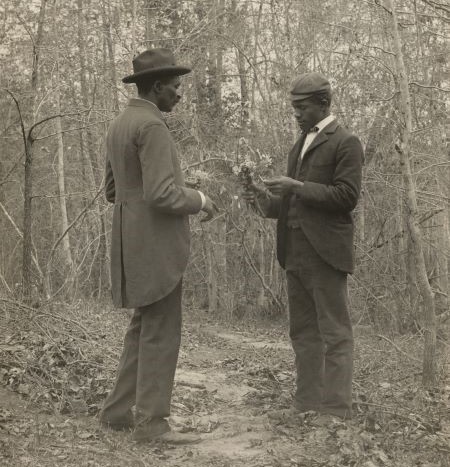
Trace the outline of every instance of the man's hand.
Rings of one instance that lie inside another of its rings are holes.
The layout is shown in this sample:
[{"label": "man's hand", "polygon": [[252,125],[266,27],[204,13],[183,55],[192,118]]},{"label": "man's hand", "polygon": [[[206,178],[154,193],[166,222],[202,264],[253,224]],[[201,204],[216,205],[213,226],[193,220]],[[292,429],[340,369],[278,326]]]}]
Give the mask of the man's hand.
[{"label": "man's hand", "polygon": [[260,215],[264,216],[269,208],[270,202],[268,193],[264,190],[253,183],[246,186],[245,190],[241,193],[242,197],[247,203],[251,205],[257,210]]},{"label": "man's hand", "polygon": [[206,195],[205,196],[205,200],[206,198],[205,206],[201,209],[208,214],[202,218],[200,222],[205,222],[211,220],[218,211],[218,209],[215,203]]},{"label": "man's hand", "polygon": [[275,178],[263,180],[264,183],[273,195],[282,196],[294,192],[295,190],[303,185],[303,183],[289,177],[284,176],[274,177]]}]

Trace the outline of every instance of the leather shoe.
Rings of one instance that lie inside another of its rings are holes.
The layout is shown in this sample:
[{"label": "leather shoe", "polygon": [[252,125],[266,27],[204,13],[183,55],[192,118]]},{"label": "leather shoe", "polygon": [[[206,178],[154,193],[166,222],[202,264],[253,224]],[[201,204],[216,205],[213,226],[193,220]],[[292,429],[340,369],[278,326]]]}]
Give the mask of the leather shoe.
[{"label": "leather shoe", "polygon": [[136,423],[136,427],[134,431],[132,436],[133,440],[139,442],[143,442],[150,441],[162,435],[167,432],[170,432],[170,428],[168,423],[166,419],[162,418],[155,418],[153,419],[143,419]]}]

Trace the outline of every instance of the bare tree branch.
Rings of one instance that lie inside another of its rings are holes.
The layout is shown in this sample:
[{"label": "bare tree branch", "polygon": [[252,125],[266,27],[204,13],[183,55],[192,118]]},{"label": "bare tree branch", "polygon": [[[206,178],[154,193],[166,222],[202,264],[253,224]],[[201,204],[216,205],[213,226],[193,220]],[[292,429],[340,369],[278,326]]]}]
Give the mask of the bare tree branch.
[{"label": "bare tree branch", "polygon": [[79,220],[81,218],[85,215],[88,210],[94,203],[99,196],[104,190],[104,184],[103,181],[100,188],[92,199],[85,207],[75,218],[54,243],[49,254],[46,267],[46,279],[49,274],[49,268],[55,252],[58,246],[67,234]]},{"label": "bare tree branch", "polygon": [[[5,216],[9,221],[21,239],[23,239],[23,234],[22,232],[17,225],[12,217],[8,212],[5,206],[0,201],[0,208],[3,212]],[[40,277],[43,278],[43,274],[38,262],[36,251],[32,252],[32,259],[37,271],[38,271]],[[34,251],[35,249],[33,245],[33,247]]]},{"label": "bare tree branch", "polygon": [[442,92],[450,93],[450,89],[446,89],[435,86],[424,85],[416,82],[409,82],[409,85],[413,85],[422,88],[431,89],[435,89]]}]

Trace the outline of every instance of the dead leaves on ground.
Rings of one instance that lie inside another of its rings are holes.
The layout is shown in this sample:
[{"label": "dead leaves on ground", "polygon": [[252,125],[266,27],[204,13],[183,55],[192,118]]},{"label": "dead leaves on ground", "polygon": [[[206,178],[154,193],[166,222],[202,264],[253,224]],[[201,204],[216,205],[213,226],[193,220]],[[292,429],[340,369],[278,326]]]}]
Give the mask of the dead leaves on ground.
[{"label": "dead leaves on ground", "polygon": [[59,332],[60,322],[41,322],[40,327],[35,327],[31,319],[22,321],[0,346],[0,383],[19,393],[27,399],[38,404],[49,412],[56,410],[61,413],[96,413],[109,388],[110,382],[103,369],[104,360],[100,349],[90,343],[86,345],[85,337],[77,333],[77,329],[71,329],[71,332]]},{"label": "dead leaves on ground", "polygon": [[[300,425],[290,424],[276,426],[267,423],[266,429],[273,434],[269,442],[258,435],[259,425],[248,443],[248,449],[257,449],[261,456],[229,463],[232,467],[243,465],[250,467],[298,466],[307,467],[448,467],[449,443],[448,409],[450,398],[450,388],[443,386],[433,391],[422,391],[418,382],[416,367],[410,367],[400,354],[390,360],[381,358],[386,349],[375,348],[378,343],[367,340],[360,346],[355,375],[355,416],[353,422],[317,428],[306,422]],[[19,416],[7,407],[0,410],[0,433],[13,439],[20,439],[31,445],[37,436],[64,444],[69,440],[94,448],[98,442],[113,442],[95,428],[76,423],[77,417],[89,420],[89,416],[96,413],[111,384],[116,362],[105,358],[112,346],[118,351],[122,345],[119,339],[95,331],[94,325],[91,335],[63,320],[41,320],[38,327],[32,318],[21,317],[9,330],[9,335],[0,346],[0,381],[45,412],[71,415],[72,420],[57,423],[38,418]],[[250,423],[254,417],[262,418],[268,410],[289,406],[294,385],[293,354],[283,349],[251,348],[251,340],[256,331],[236,333],[236,337],[246,334],[245,342],[235,338],[231,341],[193,329],[185,329],[184,348],[191,352],[203,349],[203,355],[218,356],[195,365],[187,352],[181,363],[213,378],[219,372],[225,377],[219,384],[241,388],[242,398],[234,400],[225,400],[217,389],[213,389],[203,382],[186,382],[176,385],[173,400],[173,424],[181,431],[192,431],[206,435],[218,435],[230,428],[224,414],[245,417]],[[203,466],[226,465],[226,460],[212,457]],[[56,446],[54,456],[70,465],[62,449]],[[107,334],[114,323],[112,317],[110,323],[102,323]],[[8,458],[8,449],[0,441],[0,451]],[[169,458],[166,451],[158,454],[163,462]],[[230,430],[229,435],[239,437],[239,430]],[[53,449],[41,441],[40,449]],[[185,463],[196,455],[182,457]],[[27,457],[27,447],[24,443],[23,456]]]}]

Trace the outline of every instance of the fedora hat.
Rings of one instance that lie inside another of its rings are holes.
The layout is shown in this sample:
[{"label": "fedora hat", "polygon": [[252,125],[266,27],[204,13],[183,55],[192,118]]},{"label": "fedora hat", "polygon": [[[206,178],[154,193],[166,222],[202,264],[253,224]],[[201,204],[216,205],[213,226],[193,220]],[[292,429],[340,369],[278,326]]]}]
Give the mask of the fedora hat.
[{"label": "fedora hat", "polygon": [[308,98],[317,93],[326,91],[331,92],[331,87],[329,81],[325,77],[319,73],[315,72],[308,72],[300,75],[292,84],[291,91],[291,102],[300,101]]},{"label": "fedora hat", "polygon": [[127,76],[122,79],[122,82],[127,83],[134,83],[143,78],[152,78],[164,76],[174,76],[188,74],[192,69],[182,66],[176,65],[174,56],[171,50],[163,48],[156,48],[147,50],[136,56],[132,61],[133,67],[133,74]]}]

